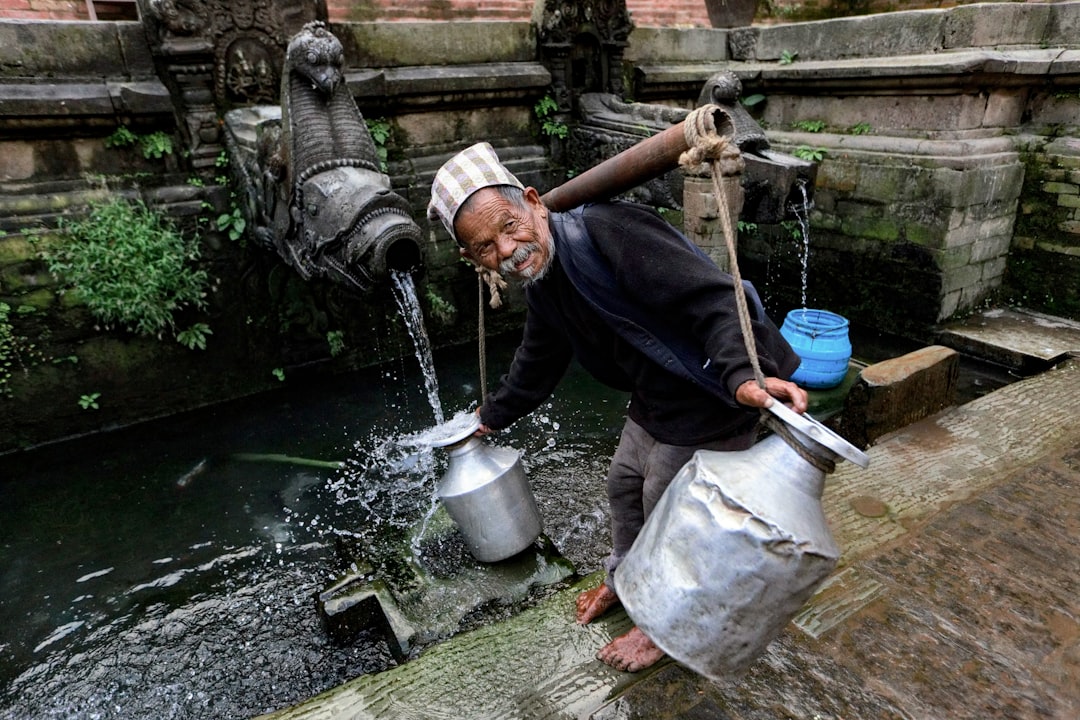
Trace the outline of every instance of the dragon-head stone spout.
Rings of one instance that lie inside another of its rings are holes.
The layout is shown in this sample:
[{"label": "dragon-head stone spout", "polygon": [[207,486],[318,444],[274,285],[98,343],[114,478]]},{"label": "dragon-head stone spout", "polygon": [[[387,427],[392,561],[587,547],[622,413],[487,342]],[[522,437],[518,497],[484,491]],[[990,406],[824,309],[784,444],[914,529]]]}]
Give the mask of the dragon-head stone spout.
[{"label": "dragon-head stone spout", "polygon": [[273,249],[305,279],[325,278],[365,293],[384,280],[390,271],[412,272],[422,267],[421,230],[411,217],[409,202],[393,191],[390,178],[383,170],[374,141],[345,81],[343,46],[322,22],[307,23],[288,45],[282,82],[280,117],[270,108],[245,108],[228,114],[231,152],[244,155],[241,164],[250,196],[256,237]]}]

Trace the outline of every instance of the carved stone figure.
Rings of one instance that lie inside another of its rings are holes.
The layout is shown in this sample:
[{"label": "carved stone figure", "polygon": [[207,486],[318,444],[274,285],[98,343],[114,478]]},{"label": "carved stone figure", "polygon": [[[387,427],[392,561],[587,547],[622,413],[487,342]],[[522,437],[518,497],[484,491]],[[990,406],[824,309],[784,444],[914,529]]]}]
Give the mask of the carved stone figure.
[{"label": "carved stone figure", "polygon": [[[342,43],[319,21],[308,23],[288,44],[281,86],[280,120],[253,108],[231,112],[226,119],[237,145],[234,154],[240,158],[246,187],[252,188],[249,207],[257,239],[272,248],[305,279],[326,278],[359,292],[369,291],[392,269],[409,271],[421,265],[420,229],[412,219],[407,201],[392,191],[389,177],[381,171],[375,144],[346,84]],[[256,127],[254,153],[241,147],[244,124]]]}]

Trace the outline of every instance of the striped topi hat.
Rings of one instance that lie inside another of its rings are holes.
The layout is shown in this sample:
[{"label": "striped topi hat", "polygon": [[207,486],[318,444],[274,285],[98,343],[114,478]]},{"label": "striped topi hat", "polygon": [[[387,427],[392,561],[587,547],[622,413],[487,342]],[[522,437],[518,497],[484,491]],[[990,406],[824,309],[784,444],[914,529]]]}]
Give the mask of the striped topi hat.
[{"label": "striped topi hat", "polygon": [[445,163],[437,172],[432,187],[431,200],[428,206],[427,215],[429,220],[439,219],[452,237],[457,241],[453,228],[454,219],[462,204],[475,192],[486,187],[504,185],[514,186],[524,190],[522,183],[501,164],[492,146],[487,142],[480,142],[460,152]]}]

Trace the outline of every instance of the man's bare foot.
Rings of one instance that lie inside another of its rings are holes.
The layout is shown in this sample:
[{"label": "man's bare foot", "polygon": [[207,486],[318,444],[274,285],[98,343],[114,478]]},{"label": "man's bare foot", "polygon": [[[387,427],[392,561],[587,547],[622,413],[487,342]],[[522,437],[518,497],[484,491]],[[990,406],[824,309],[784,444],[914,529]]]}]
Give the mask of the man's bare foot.
[{"label": "man's bare foot", "polygon": [[597,588],[580,593],[576,600],[576,616],[578,624],[587,624],[603,614],[620,602],[617,596],[605,583],[601,583]]},{"label": "man's bare foot", "polygon": [[636,625],[627,633],[614,639],[597,652],[596,657],[603,662],[619,670],[629,672],[637,672],[652,666],[664,657],[665,653],[656,646]]}]

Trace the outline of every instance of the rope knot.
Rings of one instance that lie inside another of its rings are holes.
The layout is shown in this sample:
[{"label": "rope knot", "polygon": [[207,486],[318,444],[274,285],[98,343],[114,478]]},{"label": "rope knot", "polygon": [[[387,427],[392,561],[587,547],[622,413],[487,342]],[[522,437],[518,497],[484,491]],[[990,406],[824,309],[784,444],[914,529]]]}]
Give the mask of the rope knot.
[{"label": "rope knot", "polygon": [[483,282],[487,285],[490,295],[489,306],[493,309],[501,308],[502,302],[501,291],[508,287],[506,280],[496,271],[485,268],[474,264],[474,268]]},{"label": "rope knot", "polygon": [[726,135],[719,132],[716,126],[715,115],[723,112],[717,105],[706,105],[692,111],[684,122],[684,136],[689,149],[680,156],[679,165],[688,172],[705,173],[711,169],[714,175],[729,176],[741,174],[745,168],[745,162],[737,145]]}]

